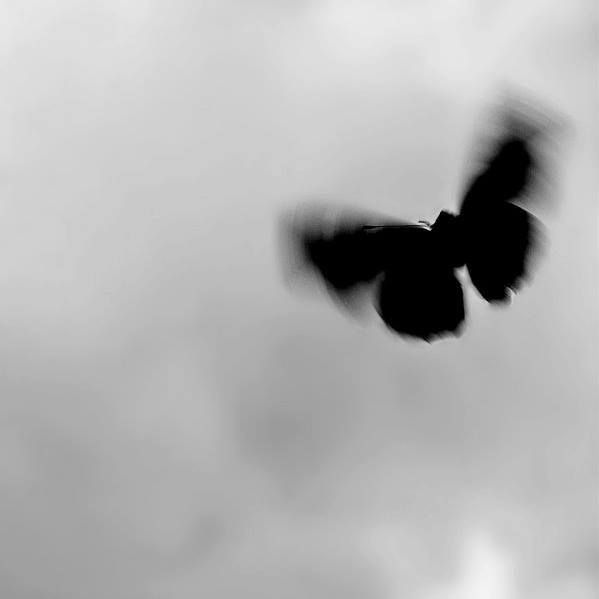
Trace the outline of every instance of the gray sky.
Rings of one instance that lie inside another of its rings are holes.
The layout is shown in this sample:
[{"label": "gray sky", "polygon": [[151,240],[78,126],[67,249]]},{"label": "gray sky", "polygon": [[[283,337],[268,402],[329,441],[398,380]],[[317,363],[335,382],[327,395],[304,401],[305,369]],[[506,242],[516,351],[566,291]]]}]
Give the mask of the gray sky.
[{"label": "gray sky", "polygon": [[[596,12],[591,1],[357,0],[340,1],[144,0],[19,0],[2,2],[0,57],[2,73],[0,164],[0,532],[0,595],[16,599],[358,598],[389,599],[591,599],[598,583],[597,450],[598,345]],[[376,320],[354,323],[323,298],[293,293],[281,280],[274,225],[281,210],[307,198],[318,197],[403,218],[434,218],[441,208],[454,209],[485,109],[507,85],[522,86],[570,119],[574,132],[562,146],[554,201],[539,207],[552,241],[533,284],[506,310],[491,309],[468,290],[469,325],[462,339],[425,346],[397,341]]]}]

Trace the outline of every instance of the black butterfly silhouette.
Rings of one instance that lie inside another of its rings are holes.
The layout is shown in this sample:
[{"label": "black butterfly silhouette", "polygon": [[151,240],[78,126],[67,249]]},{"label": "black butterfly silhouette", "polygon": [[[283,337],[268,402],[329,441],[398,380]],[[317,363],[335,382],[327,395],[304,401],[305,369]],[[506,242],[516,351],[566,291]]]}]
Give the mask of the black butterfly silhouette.
[{"label": "black butterfly silhouette", "polygon": [[505,129],[486,160],[470,182],[463,196],[458,215],[443,210],[431,226],[423,221],[413,224],[385,219],[378,220],[346,210],[331,214],[324,210],[310,211],[287,222],[287,238],[291,242],[302,269],[318,275],[337,299],[346,300],[366,285],[372,290],[374,307],[388,328],[401,335],[430,341],[437,338],[461,334],[465,319],[464,296],[456,271],[465,266],[476,290],[488,303],[506,303],[529,277],[533,253],[539,246],[542,229],[539,220],[514,201],[522,202],[538,176],[541,160],[538,143],[542,128],[521,111],[505,119]]}]

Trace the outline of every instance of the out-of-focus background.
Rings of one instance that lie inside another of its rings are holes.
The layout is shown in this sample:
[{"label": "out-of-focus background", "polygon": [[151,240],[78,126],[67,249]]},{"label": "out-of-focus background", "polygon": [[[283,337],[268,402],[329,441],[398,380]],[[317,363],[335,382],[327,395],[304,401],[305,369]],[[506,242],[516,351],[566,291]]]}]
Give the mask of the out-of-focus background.
[{"label": "out-of-focus background", "polygon": [[[597,216],[597,18],[593,0],[417,0],[171,0],[36,0],[3,1],[0,22],[0,188],[0,595],[8,599],[271,599],[590,599],[597,596],[598,546],[597,478],[599,299]],[[485,110],[508,85],[526,90],[560,112],[572,124],[548,206],[538,205],[552,240],[534,282],[507,310],[492,309],[468,291],[469,325],[463,337],[430,345],[398,341],[375,320],[354,323],[322,297],[293,294],[281,278],[276,232],[277,214],[305,198],[317,197],[407,219],[434,218],[440,209],[456,207]]]}]

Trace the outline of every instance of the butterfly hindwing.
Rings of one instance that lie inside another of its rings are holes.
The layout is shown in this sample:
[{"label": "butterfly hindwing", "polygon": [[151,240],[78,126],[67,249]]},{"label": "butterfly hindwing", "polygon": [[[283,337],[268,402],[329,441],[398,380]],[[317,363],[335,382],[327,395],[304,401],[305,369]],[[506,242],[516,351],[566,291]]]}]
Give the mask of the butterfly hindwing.
[{"label": "butterfly hindwing", "polygon": [[401,335],[419,338],[429,341],[436,337],[451,335],[459,335],[465,318],[464,302],[462,288],[453,268],[443,260],[429,230],[423,228],[411,230],[411,251],[405,253],[395,265],[384,272],[377,291],[376,308],[382,319],[389,328]]},{"label": "butterfly hindwing", "polygon": [[483,298],[489,302],[503,302],[510,299],[511,292],[517,292],[530,275],[532,259],[535,251],[538,247],[541,234],[541,225],[535,217],[519,206],[509,203],[496,206],[488,211],[486,224],[467,228],[467,245],[470,249],[466,262],[471,281]]}]

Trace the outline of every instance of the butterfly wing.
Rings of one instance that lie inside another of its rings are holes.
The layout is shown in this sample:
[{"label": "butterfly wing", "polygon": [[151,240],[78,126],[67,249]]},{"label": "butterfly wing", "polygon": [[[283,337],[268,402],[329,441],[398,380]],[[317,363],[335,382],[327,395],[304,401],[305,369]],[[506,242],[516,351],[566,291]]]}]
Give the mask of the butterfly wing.
[{"label": "butterfly wing", "polygon": [[334,298],[347,305],[364,285],[374,291],[373,302],[378,313],[387,326],[396,333],[429,341],[449,334],[458,335],[464,320],[464,306],[462,288],[454,273],[452,265],[445,260],[436,238],[427,228],[346,210],[338,211],[332,210],[303,210],[287,223],[287,239],[291,240],[296,270],[303,274],[315,276],[325,283]]},{"label": "butterfly wing", "polygon": [[324,282],[331,293],[339,299],[346,300],[359,288],[372,283],[384,270],[391,256],[393,235],[389,232],[404,224],[382,217],[356,212],[346,209],[338,210],[333,208],[318,206],[299,211],[286,221],[285,234],[292,270],[301,275],[317,278]]},{"label": "butterfly wing", "polygon": [[462,201],[461,214],[476,213],[488,206],[515,200],[523,195],[531,181],[535,171],[535,163],[530,141],[514,132],[501,139],[487,162],[471,181]]},{"label": "butterfly wing", "polygon": [[468,240],[466,244],[468,249],[466,263],[471,281],[484,299],[491,303],[509,301],[512,292],[517,292],[530,277],[534,253],[540,246],[539,240],[542,234],[541,224],[536,218],[522,208],[513,204],[507,203],[491,207],[486,211],[484,223],[480,222],[466,228]]},{"label": "butterfly wing", "polygon": [[539,163],[536,153],[534,136],[526,129],[519,130],[514,127],[498,143],[487,162],[472,181],[464,195],[460,215],[463,227],[466,265],[472,282],[483,298],[490,302],[502,302],[510,299],[510,291],[518,291],[530,274],[531,257],[538,246],[541,230],[540,222],[525,209],[512,203],[524,199],[536,177]]},{"label": "butterfly wing", "polygon": [[404,244],[410,246],[410,251],[398,257],[397,262],[383,274],[377,291],[376,308],[380,316],[387,326],[398,334],[430,341],[435,338],[451,335],[459,335],[465,318],[465,312],[462,288],[453,268],[441,258],[433,241],[431,232],[426,229],[415,229],[403,232]]}]

